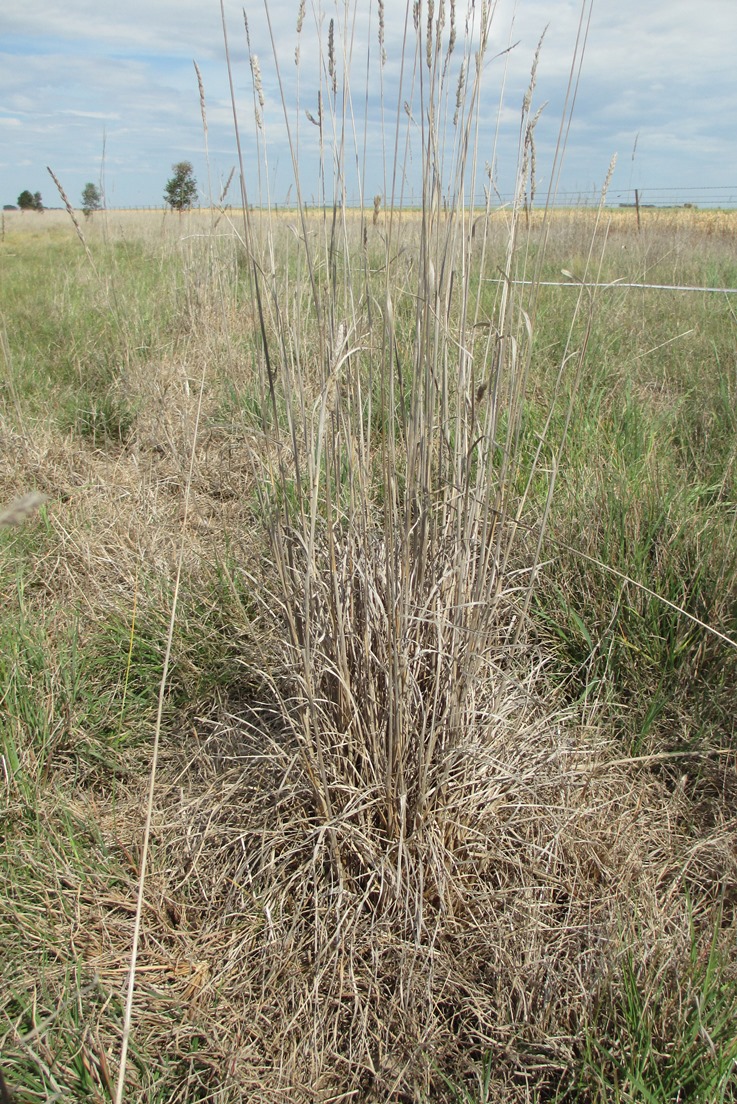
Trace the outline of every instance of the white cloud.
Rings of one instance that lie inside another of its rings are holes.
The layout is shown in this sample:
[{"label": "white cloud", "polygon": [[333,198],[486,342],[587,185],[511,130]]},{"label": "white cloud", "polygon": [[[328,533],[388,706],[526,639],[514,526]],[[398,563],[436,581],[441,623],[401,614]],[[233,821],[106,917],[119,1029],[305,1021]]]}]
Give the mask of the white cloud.
[{"label": "white cloud", "polygon": [[[3,0],[4,57],[0,58],[0,104],[5,164],[0,170],[0,202],[24,188],[43,189],[46,164],[63,166],[70,194],[98,173],[104,141],[108,187],[120,204],[159,204],[171,163],[184,157],[194,161],[199,180],[206,179],[198,90],[191,59],[199,62],[205,87],[213,177],[226,176],[236,156],[218,5],[192,0],[130,0],[113,12],[98,0],[67,0],[63,6],[44,0]],[[616,5],[599,2],[594,8],[561,187],[575,192],[604,177],[612,152],[620,151],[618,175],[642,186],[674,181],[688,188],[696,177],[716,186],[737,183],[737,150],[723,139],[725,122],[737,109],[737,81],[730,46],[737,38],[737,5],[720,0],[619,0]],[[499,179],[507,184],[515,166],[520,107],[539,37],[547,27],[538,67],[536,102],[550,101],[537,128],[539,173],[554,149],[580,20],[579,0],[500,0],[484,73],[480,161],[490,157],[497,127]],[[251,47],[259,56],[263,79],[270,176],[276,194],[285,195],[292,177],[280,95],[288,99],[290,127],[300,130],[304,187],[316,187],[316,134],[305,119],[305,108],[315,114],[320,81],[326,94],[328,13],[316,28],[310,4],[301,40],[301,67],[295,68],[297,0],[270,0],[271,22],[282,85],[278,82],[270,32],[261,3],[248,4]],[[365,113],[367,109],[368,191],[383,188],[382,152],[393,155],[396,104],[412,97],[414,116],[418,116],[418,81],[412,95],[413,51],[406,56],[403,91],[399,92],[405,7],[386,4],[386,66],[379,67],[376,11],[369,26],[369,4],[360,0],[349,32],[353,47],[351,90],[361,156]],[[240,0],[226,0],[229,38],[248,173],[253,172],[256,132]],[[347,63],[338,33],[338,79]],[[340,29],[343,4],[330,8]],[[641,134],[634,165],[630,156],[636,134]],[[366,49],[372,54],[372,68],[367,78]],[[385,134],[380,114],[382,87]],[[410,3],[409,36],[413,38]]]},{"label": "white cloud", "polygon": [[69,109],[63,109],[58,113],[62,116],[68,116],[80,118],[94,119],[99,120],[116,121],[120,119],[120,115],[116,113],[97,112],[91,111],[85,111]]}]

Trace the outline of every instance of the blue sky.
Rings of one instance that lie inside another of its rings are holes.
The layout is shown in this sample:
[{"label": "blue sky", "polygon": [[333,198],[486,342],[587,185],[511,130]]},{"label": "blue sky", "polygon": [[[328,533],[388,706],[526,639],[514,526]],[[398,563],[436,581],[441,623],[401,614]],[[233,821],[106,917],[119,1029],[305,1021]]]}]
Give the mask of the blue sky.
[{"label": "blue sky", "polygon": [[[194,60],[202,72],[207,104],[209,175],[215,195],[237,161],[218,0],[129,0],[114,7],[106,0],[35,0],[2,0],[0,15],[0,203],[14,203],[22,189],[41,192],[47,206],[60,203],[45,166],[50,165],[76,204],[87,181],[102,182],[109,206],[159,206],[174,161],[192,161],[204,204],[208,198],[208,171]],[[560,197],[592,199],[603,184],[612,155],[618,155],[609,201],[627,201],[638,187],[643,201],[737,205],[737,67],[732,59],[737,38],[737,4],[731,0],[594,0],[582,75],[559,186]],[[512,188],[516,163],[520,108],[537,43],[545,30],[533,107],[547,103],[536,129],[539,194],[550,173],[581,9],[577,0],[498,0],[482,83],[479,138],[480,192],[484,167],[493,157],[495,186],[505,195]],[[413,123],[401,108],[402,144],[409,128],[411,153],[401,157],[407,199],[417,197],[419,160],[417,103],[406,83],[399,94],[405,4],[385,0],[386,64],[379,65],[377,0],[358,0],[349,74],[365,194],[370,198],[389,189],[398,101],[412,100]],[[225,0],[250,201],[257,203],[268,185],[272,200],[281,203],[294,194],[294,178],[272,47],[262,2],[246,3],[252,50],[258,56],[263,80],[264,129],[257,131],[241,3]],[[340,23],[346,7],[323,1],[321,29],[317,0],[307,2],[298,70],[294,61],[298,0],[268,0],[292,136],[299,135],[299,177],[304,197],[317,201],[321,193],[318,132],[304,112],[315,114],[330,16]],[[460,63],[465,1],[457,0],[460,39],[453,58]],[[348,201],[359,198],[359,175],[349,173]],[[332,175],[332,155],[326,127],[326,169]],[[357,152],[351,145],[344,160],[354,166]],[[367,48],[372,56],[367,82]],[[339,55],[339,79],[346,65]],[[381,81],[385,114],[381,121]]]}]

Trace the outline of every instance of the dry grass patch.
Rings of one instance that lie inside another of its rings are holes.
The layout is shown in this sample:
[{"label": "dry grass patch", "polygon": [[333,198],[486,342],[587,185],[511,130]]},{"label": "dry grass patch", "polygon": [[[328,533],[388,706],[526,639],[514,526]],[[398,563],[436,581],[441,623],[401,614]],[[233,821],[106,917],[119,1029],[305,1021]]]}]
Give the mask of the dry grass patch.
[{"label": "dry grass patch", "polygon": [[490,668],[486,703],[476,703],[476,724],[438,764],[429,789],[444,792],[418,830],[398,840],[376,826],[382,805],[381,786],[359,785],[342,795],[342,807],[327,821],[315,809],[313,785],[296,741],[253,709],[251,723],[233,716],[214,717],[182,789],[167,798],[166,854],[170,857],[169,892],[196,922],[209,948],[208,985],[225,1000],[218,1015],[236,1082],[265,1099],[326,1100],[357,1094],[361,1099],[445,1099],[445,1075],[470,1086],[483,1056],[493,1057],[495,1099],[520,1099],[524,1084],[538,1093],[563,1081],[581,1046],[581,1028],[601,987],[617,972],[618,933],[634,906],[640,927],[636,955],[670,928],[682,903],[684,841],[677,828],[688,810],[683,792],[670,793],[644,769],[612,761],[613,750],[599,735],[552,709],[535,679],[522,684]]}]

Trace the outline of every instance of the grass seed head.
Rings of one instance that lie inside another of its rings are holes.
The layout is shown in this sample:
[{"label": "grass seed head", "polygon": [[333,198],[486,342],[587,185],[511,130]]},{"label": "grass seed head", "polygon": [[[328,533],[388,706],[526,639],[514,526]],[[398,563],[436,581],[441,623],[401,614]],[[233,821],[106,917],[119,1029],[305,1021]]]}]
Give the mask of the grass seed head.
[{"label": "grass seed head", "polygon": [[331,80],[333,94],[337,94],[337,72],[335,50],[335,33],[334,20],[332,17],[329,22],[328,39],[328,69]]},{"label": "grass seed head", "polygon": [[196,61],[193,61],[197,79],[198,85],[200,103],[200,107],[204,133],[207,135],[208,131],[204,85],[200,69]]}]

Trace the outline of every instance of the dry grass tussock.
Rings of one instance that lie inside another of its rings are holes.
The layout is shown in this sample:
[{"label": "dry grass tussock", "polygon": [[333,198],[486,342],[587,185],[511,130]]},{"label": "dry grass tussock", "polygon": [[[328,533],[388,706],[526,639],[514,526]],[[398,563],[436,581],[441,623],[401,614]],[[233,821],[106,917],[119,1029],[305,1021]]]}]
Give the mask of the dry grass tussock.
[{"label": "dry grass tussock", "polygon": [[[543,711],[525,739],[514,716],[500,717],[486,747],[469,746],[464,772],[475,800],[434,820],[400,872],[395,849],[380,850],[357,828],[336,824],[343,845],[359,854],[364,875],[336,884],[325,826],[318,821],[295,747],[227,713],[202,722],[202,749],[186,766],[169,751],[164,759],[154,823],[155,855],[148,878],[135,1013],[136,1048],[126,1084],[131,1100],[162,1093],[159,1055],[167,1055],[168,1100],[363,1101],[453,1099],[439,1071],[453,1071],[455,1084],[475,1085],[482,1058],[493,1056],[489,1100],[520,1101],[556,1084],[580,1046],[580,1032],[594,995],[618,975],[617,947],[624,929],[677,992],[679,972],[690,956],[682,893],[685,861],[692,876],[701,864],[677,830],[686,803],[643,772],[611,764],[611,751],[568,723],[566,738]],[[101,1089],[110,1084],[118,1044],[117,1005],[122,996],[133,918],[144,791],[132,771],[113,806],[87,795],[47,801],[43,820],[62,837],[42,855],[25,841],[15,853],[16,869],[44,870],[44,893],[18,906],[16,932],[27,953],[26,981],[37,987],[42,1009],[54,993],[59,1013],[72,992],[84,1016],[78,1046]],[[20,1042],[12,1030],[3,1032],[5,1052],[28,1049],[50,1064],[61,1085],[70,1071],[52,1061],[60,1045],[54,1023],[39,1022],[39,1037]],[[103,870],[70,860],[62,824],[90,825],[105,859]],[[40,978],[31,964],[57,948]],[[519,694],[529,709],[529,688]]]},{"label": "dry grass tussock", "polygon": [[475,702],[472,722],[429,782],[438,797],[420,830],[398,841],[380,826],[381,784],[355,785],[330,821],[316,813],[312,785],[295,739],[236,717],[216,717],[184,787],[166,800],[170,893],[206,935],[210,984],[220,999],[219,1023],[228,1040],[235,1084],[246,1085],[262,1099],[328,1100],[353,1090],[362,1099],[420,1099],[424,1093],[443,1095],[439,1068],[470,1078],[484,1054],[494,1055],[496,1099],[518,1099],[523,1084],[555,1084],[573,1057],[593,994],[611,969],[619,928],[635,903],[653,953],[661,953],[680,903],[684,856],[676,825],[685,812],[683,794],[669,792],[647,774],[612,762],[612,749],[571,717],[555,713],[534,676],[523,685],[491,666],[483,680],[485,700]]}]

